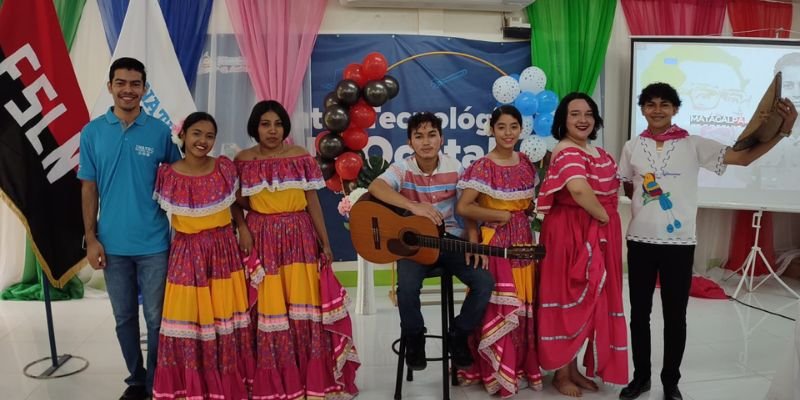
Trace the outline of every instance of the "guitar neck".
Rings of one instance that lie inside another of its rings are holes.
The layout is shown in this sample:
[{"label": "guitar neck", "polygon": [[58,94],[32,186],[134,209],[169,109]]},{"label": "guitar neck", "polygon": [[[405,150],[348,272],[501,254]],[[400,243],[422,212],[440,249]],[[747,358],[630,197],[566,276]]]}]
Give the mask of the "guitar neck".
[{"label": "guitar neck", "polygon": [[437,248],[444,251],[459,253],[470,253],[498,257],[507,257],[506,248],[481,244],[458,239],[452,239],[435,237],[424,235],[418,235],[418,245],[422,247],[431,248]]}]

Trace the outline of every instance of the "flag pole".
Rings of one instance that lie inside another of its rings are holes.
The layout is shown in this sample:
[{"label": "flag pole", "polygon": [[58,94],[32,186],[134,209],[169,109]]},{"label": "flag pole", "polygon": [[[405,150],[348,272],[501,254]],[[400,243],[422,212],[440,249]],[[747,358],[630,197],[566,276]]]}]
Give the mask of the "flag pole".
[{"label": "flag pole", "polygon": [[[23,372],[26,376],[36,379],[51,379],[64,377],[76,374],[88,368],[89,361],[81,357],[69,354],[58,355],[56,345],[52,313],[50,289],[49,279],[45,276],[42,280],[48,335],[50,351],[50,356],[33,361],[24,367]],[[37,374],[28,371],[32,367],[43,363],[50,360],[51,365],[43,371]],[[57,372],[61,367],[66,368],[58,373]],[[76,361],[70,363],[71,359]],[[69,363],[69,368],[65,367]]]}]

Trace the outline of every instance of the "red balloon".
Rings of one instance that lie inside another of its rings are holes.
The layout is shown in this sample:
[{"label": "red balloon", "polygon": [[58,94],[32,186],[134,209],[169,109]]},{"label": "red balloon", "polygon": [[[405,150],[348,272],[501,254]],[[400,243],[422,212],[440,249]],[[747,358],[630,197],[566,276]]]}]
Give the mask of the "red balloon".
[{"label": "red balloon", "polygon": [[343,75],[343,79],[348,79],[354,81],[359,87],[363,87],[367,83],[368,79],[364,76],[361,64],[352,63],[347,66],[344,70]]},{"label": "red balloon", "polygon": [[334,174],[334,175],[325,181],[326,183],[327,188],[335,193],[339,193],[343,192],[342,180],[340,178],[338,174]]},{"label": "red balloon", "polygon": [[337,157],[335,164],[335,168],[338,175],[345,180],[353,180],[357,178],[363,165],[363,161],[359,155],[353,152],[346,152]]},{"label": "red balloon", "polygon": [[386,74],[388,65],[387,61],[381,53],[375,52],[367,54],[362,63],[362,72],[367,81],[381,79]]},{"label": "red balloon", "polygon": [[359,100],[359,102],[352,106],[349,113],[351,126],[363,129],[367,129],[375,123],[376,118],[376,114],[373,108],[367,104],[363,100]]},{"label": "red balloon", "polygon": [[351,150],[361,150],[367,145],[368,141],[368,136],[367,132],[360,128],[355,127],[351,127],[346,130],[342,133],[342,138],[345,145]]},{"label": "red balloon", "polygon": [[322,138],[330,133],[329,131],[322,131],[316,136],[315,141],[315,148],[318,153],[319,151],[319,143]]}]

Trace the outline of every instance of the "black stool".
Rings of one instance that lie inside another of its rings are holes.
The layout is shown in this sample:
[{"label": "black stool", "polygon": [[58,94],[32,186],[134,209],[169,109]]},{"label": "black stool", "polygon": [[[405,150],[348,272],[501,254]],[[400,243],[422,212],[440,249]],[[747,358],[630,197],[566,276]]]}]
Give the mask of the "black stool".
[{"label": "black stool", "polygon": [[[454,312],[453,287],[452,275],[439,266],[431,270],[425,277],[441,277],[441,286],[440,290],[441,298],[441,313],[442,335],[431,335],[425,334],[425,338],[442,339],[442,356],[435,358],[426,358],[427,361],[442,361],[442,386],[443,400],[449,400],[450,384],[457,386],[458,384],[456,368],[451,365],[448,349],[449,342],[448,337],[449,328],[453,323],[455,317]],[[396,340],[392,343],[392,349],[398,356],[396,383],[394,399],[399,400],[402,396],[403,373],[405,366],[405,354],[406,346],[405,341],[401,335],[401,338]],[[413,381],[413,371],[409,368],[406,375],[406,381]]]}]

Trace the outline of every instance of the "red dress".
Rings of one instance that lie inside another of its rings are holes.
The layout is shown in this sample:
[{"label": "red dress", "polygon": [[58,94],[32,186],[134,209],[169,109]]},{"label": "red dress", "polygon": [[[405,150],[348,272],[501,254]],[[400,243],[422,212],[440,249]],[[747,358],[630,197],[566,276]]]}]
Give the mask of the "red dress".
[{"label": "red dress", "polygon": [[[537,204],[538,210],[545,214],[540,240],[547,252],[541,264],[538,308],[537,313],[539,358],[542,368],[549,370],[559,369],[574,360],[587,338],[589,342],[583,361],[588,377],[598,376],[606,383],[623,385],[628,383],[628,361],[627,330],[622,301],[621,231],[620,220],[617,210],[619,182],[615,160],[606,152],[598,147],[599,157],[591,156],[576,148],[565,148],[553,159],[541,188]],[[585,179],[609,215],[609,224],[602,225],[575,202],[566,187],[566,183],[574,179]]]}]

